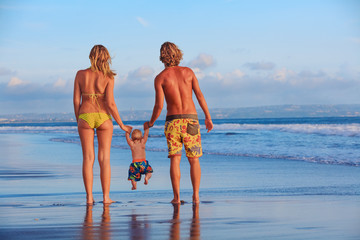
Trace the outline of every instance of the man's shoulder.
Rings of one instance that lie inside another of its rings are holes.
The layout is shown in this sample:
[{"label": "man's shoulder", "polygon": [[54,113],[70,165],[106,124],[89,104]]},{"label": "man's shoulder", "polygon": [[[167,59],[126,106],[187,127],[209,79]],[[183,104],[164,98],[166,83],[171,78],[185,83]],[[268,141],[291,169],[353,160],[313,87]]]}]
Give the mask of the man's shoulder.
[{"label": "man's shoulder", "polygon": [[166,76],[174,74],[174,73],[179,71],[183,73],[192,74],[193,74],[193,70],[191,68],[184,66],[175,66],[177,67],[166,68],[157,75],[157,77],[161,78],[162,77],[166,77]]}]

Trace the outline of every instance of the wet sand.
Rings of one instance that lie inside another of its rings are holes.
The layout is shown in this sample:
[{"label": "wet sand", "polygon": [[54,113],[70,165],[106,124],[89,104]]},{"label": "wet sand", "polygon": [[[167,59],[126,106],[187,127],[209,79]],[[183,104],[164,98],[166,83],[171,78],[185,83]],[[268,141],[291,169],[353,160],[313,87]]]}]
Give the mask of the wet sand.
[{"label": "wet sand", "polygon": [[[358,202],[348,198],[333,197],[242,197],[202,192],[202,202],[195,206],[190,203],[174,206],[167,202],[172,193],[164,191],[159,193],[143,191],[137,200],[116,202],[110,205],[99,203],[89,207],[82,203],[82,194],[49,196],[6,198],[1,198],[0,239],[357,239],[360,235],[359,224],[360,208]],[[119,199],[130,199],[134,197],[133,193],[119,192],[113,193],[113,197]]]},{"label": "wet sand", "polygon": [[97,203],[93,206],[85,206],[85,196],[81,174],[81,149],[79,145],[53,142],[49,141],[47,136],[13,135],[9,134],[0,139],[0,152],[4,153],[0,163],[0,239],[201,239],[360,239],[360,169],[356,167],[316,164],[303,162],[224,156],[205,155],[201,161],[202,169],[202,180],[200,193],[201,203],[195,208],[191,202],[191,187],[188,162],[184,159],[182,163],[181,197],[186,203],[175,207],[169,203],[172,198],[171,185],[169,179],[169,163],[164,152],[148,152],[148,158],[155,172],[147,186],[139,183],[137,191],[131,191],[131,185],[127,180],[127,171],[130,163],[131,153],[125,149],[112,149],[112,173],[111,198],[118,201],[106,207],[98,200],[102,199],[98,168],[95,163],[94,174],[94,196]]}]

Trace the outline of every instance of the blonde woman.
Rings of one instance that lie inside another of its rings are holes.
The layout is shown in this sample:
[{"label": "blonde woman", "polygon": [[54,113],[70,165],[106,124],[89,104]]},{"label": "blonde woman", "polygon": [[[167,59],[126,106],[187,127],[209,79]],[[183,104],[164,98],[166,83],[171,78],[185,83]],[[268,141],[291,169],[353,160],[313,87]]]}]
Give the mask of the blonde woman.
[{"label": "blonde woman", "polygon": [[95,45],[92,49],[89,56],[91,64],[90,68],[78,71],[75,78],[73,99],[75,115],[78,125],[78,130],[81,142],[83,157],[83,163],[82,170],[84,183],[87,196],[86,195],[87,204],[94,204],[94,200],[92,191],[93,185],[93,167],[95,159],[94,142],[95,128],[98,142],[98,158],[100,169],[100,174],[103,196],[103,203],[108,204],[113,202],[110,198],[109,194],[110,190],[111,170],[110,163],[110,152],[113,130],[113,125],[112,116],[123,131],[131,133],[132,127],[124,125],[118,112],[113,93],[114,87],[114,77],[116,74],[110,69],[111,59],[109,52],[103,45]]}]

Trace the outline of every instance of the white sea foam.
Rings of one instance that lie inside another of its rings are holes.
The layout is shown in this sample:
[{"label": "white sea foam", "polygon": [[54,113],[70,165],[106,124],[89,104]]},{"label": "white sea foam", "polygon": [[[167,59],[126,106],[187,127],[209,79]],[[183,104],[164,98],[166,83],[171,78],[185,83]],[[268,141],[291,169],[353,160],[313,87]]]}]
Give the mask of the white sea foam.
[{"label": "white sea foam", "polygon": [[335,135],[351,137],[360,137],[360,124],[355,123],[351,124],[242,124],[233,123],[229,124],[214,124],[214,131],[245,131],[252,130],[257,131],[255,130],[264,131],[277,131],[297,133],[312,134],[331,135]]},{"label": "white sea foam", "polygon": [[70,133],[77,132],[77,126],[4,126],[0,127],[0,133],[19,132],[17,133],[26,132],[30,132],[34,133],[41,132],[45,132],[64,133]]}]

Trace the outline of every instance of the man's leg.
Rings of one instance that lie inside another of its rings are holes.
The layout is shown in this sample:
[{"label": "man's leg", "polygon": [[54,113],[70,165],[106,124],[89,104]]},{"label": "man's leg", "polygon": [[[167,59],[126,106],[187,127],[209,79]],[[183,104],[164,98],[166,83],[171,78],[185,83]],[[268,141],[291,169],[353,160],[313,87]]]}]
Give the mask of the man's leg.
[{"label": "man's leg", "polygon": [[172,185],[174,196],[173,200],[170,202],[176,204],[180,204],[180,180],[181,176],[180,167],[181,155],[171,156],[170,170],[170,174]]},{"label": "man's leg", "polygon": [[193,189],[193,202],[194,204],[198,204],[199,202],[199,191],[201,176],[201,169],[198,157],[191,157],[193,158],[188,158],[188,160],[190,164],[190,172]]}]

